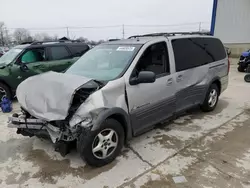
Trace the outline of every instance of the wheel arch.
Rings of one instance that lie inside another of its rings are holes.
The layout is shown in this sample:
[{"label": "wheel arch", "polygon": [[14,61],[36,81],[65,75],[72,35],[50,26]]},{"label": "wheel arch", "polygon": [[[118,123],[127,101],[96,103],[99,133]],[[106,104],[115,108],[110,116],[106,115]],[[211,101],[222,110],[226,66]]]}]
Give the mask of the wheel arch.
[{"label": "wheel arch", "polygon": [[208,92],[210,87],[211,87],[212,84],[216,84],[219,89],[219,96],[221,92],[221,86],[220,77],[216,77],[210,81],[207,85],[207,87],[205,91],[206,91],[201,103],[203,103],[205,101],[207,93]]},{"label": "wheel arch", "polygon": [[216,84],[219,90],[219,96],[221,93],[221,83],[219,79],[217,79],[213,80],[213,81],[210,85],[211,87],[212,84]]},{"label": "wheel arch", "polygon": [[128,140],[132,138],[132,130],[130,120],[128,113],[124,110],[121,108],[116,107],[112,108],[106,108],[102,109],[100,113],[98,114],[96,118],[93,122],[93,124],[92,131],[97,130],[105,120],[110,118],[114,119],[120,123],[121,123],[122,126],[124,130],[125,136],[125,140]]}]

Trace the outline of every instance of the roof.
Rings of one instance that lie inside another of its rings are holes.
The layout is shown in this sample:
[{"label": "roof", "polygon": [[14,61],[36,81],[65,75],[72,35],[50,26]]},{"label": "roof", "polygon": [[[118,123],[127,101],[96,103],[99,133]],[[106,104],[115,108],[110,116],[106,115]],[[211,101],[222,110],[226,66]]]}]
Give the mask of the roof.
[{"label": "roof", "polygon": [[13,48],[16,48],[23,49],[30,46],[30,44],[24,44],[22,45],[18,45]]},{"label": "roof", "polygon": [[111,44],[134,45],[138,44],[142,45],[153,40],[158,39],[163,39],[163,40],[167,38],[171,39],[188,38],[208,37],[214,37],[209,34],[211,33],[201,32],[178,32],[176,33],[155,33],[144,35],[142,35],[132,36],[127,39],[118,40],[112,41],[110,41],[103,44]]},{"label": "roof", "polygon": [[[155,39],[156,37],[139,37],[137,38],[125,39],[113,41],[107,42],[102,44],[120,44],[127,45],[125,44],[130,45],[135,45],[137,44],[142,45],[146,43]],[[162,36],[158,36],[157,38],[165,38]]]}]

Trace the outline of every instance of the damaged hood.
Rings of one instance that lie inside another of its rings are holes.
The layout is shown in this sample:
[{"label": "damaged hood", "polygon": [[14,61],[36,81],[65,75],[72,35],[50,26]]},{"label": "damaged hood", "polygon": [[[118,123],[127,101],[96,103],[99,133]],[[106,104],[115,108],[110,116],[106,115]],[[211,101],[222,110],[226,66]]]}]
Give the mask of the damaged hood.
[{"label": "damaged hood", "polygon": [[79,89],[84,87],[91,79],[80,76],[60,73],[52,72],[53,71],[31,77],[22,82],[18,87],[16,92],[17,98],[21,106],[26,110],[33,116],[37,118],[47,120],[45,121],[63,120],[67,117],[68,113],[74,93]]}]

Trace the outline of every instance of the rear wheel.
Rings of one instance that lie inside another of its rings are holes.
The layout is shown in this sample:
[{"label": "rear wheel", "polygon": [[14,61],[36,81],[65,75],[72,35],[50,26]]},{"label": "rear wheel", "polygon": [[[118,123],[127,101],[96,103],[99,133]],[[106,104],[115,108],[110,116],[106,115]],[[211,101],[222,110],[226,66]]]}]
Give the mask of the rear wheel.
[{"label": "rear wheel", "polygon": [[103,166],[107,164],[112,162],[120,153],[124,143],[124,130],[122,126],[119,122],[114,119],[108,119],[103,122],[103,123],[99,129],[95,131],[92,131],[88,134],[81,133],[77,146],[81,156],[89,165],[97,167]]},{"label": "rear wheel", "polygon": [[238,67],[238,71],[241,72],[245,72],[245,68],[240,65]]},{"label": "rear wheel", "polygon": [[207,112],[213,111],[215,108],[218,102],[219,96],[219,90],[217,85],[216,84],[212,84],[209,89],[206,95],[206,96],[205,100],[201,106],[202,111]]},{"label": "rear wheel", "polygon": [[245,82],[246,82],[250,83],[250,74],[246,74],[244,78]]},{"label": "rear wheel", "polygon": [[13,98],[12,97],[9,87],[3,83],[0,82],[0,100],[5,96],[9,99]]}]

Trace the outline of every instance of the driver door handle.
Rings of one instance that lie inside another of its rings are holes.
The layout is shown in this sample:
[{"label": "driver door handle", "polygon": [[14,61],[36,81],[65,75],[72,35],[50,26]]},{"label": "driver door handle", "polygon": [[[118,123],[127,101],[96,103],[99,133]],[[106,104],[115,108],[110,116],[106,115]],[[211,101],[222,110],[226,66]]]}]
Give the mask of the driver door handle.
[{"label": "driver door handle", "polygon": [[171,79],[170,77],[167,81],[167,86],[172,85],[173,81],[172,77]]},{"label": "driver door handle", "polygon": [[177,82],[179,82],[183,80],[183,75],[178,75],[177,78]]}]

